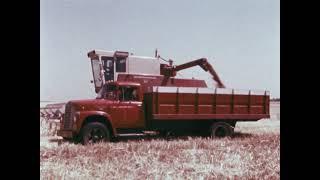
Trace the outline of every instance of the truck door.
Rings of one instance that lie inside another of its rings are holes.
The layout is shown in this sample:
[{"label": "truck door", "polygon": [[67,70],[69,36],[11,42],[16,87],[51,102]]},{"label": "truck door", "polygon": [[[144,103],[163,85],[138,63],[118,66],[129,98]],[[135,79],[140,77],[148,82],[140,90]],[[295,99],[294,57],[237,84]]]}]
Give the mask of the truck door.
[{"label": "truck door", "polygon": [[144,123],[142,107],[142,103],[143,102],[139,101],[139,95],[137,94],[138,90],[138,87],[135,87],[129,86],[127,87],[121,87],[122,95],[121,99],[122,99],[121,103],[126,106],[126,113],[125,117],[126,117],[121,124],[125,125],[126,127],[123,128],[144,128]]},{"label": "truck door", "polygon": [[131,125],[134,126],[136,128],[144,128],[143,114],[142,109],[142,102],[136,101],[132,100],[134,101],[128,101],[127,104],[127,121],[133,124]]},{"label": "truck door", "polygon": [[123,119],[126,119],[126,104],[125,104],[119,100],[118,93],[118,86],[115,85],[111,83],[107,83],[109,84],[105,84],[103,88],[99,91],[97,98],[98,99],[105,99],[103,108],[101,107],[97,110],[102,110],[109,113],[112,118],[112,119],[115,126],[116,127],[124,126],[120,123],[123,123]]},{"label": "truck door", "polygon": [[115,124],[117,128],[128,128],[128,124],[126,120],[127,119],[126,114],[127,116],[126,110],[127,112],[127,104],[121,101],[115,101],[113,106],[111,106],[111,115],[113,119],[114,120],[115,120],[114,124]]}]

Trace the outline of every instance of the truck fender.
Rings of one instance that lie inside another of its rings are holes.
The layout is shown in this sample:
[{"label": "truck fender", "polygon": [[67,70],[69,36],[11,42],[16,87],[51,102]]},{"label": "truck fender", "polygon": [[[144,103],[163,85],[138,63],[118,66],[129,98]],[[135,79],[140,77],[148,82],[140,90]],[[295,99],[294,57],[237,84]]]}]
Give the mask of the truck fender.
[{"label": "truck fender", "polygon": [[113,131],[113,135],[116,136],[117,134],[117,132],[114,125],[111,117],[108,113],[101,111],[81,111],[79,115],[79,120],[77,124],[78,130],[80,131],[82,125],[84,121],[85,121],[87,117],[92,116],[101,116],[105,118],[106,119],[108,120],[111,125],[112,131]]}]

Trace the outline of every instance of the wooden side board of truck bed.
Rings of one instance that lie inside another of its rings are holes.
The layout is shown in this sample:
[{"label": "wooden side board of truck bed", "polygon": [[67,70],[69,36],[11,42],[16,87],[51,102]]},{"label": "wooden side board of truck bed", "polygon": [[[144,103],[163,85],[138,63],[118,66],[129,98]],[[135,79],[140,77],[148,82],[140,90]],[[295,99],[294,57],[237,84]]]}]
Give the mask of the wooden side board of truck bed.
[{"label": "wooden side board of truck bed", "polygon": [[246,121],[255,121],[261,119],[270,117],[269,111],[270,97],[268,91],[261,91],[241,90],[221,88],[217,88],[213,89],[209,88],[194,88],[170,87],[154,86],[144,95],[145,103],[148,104],[148,108],[149,118],[156,120],[205,120],[210,119]]}]

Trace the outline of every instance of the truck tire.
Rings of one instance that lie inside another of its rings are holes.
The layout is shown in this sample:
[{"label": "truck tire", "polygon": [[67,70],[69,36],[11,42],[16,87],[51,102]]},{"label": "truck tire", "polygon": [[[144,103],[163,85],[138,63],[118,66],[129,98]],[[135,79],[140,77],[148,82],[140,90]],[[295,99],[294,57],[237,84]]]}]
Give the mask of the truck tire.
[{"label": "truck tire", "polygon": [[210,128],[210,134],[212,138],[216,138],[216,137],[220,138],[230,136],[233,134],[234,130],[234,129],[230,124],[223,122],[216,122],[212,124]]},{"label": "truck tire", "polygon": [[107,127],[103,124],[98,122],[92,122],[87,124],[82,128],[81,133],[81,141],[83,145],[91,144],[99,142],[106,142],[110,141],[110,132]]}]

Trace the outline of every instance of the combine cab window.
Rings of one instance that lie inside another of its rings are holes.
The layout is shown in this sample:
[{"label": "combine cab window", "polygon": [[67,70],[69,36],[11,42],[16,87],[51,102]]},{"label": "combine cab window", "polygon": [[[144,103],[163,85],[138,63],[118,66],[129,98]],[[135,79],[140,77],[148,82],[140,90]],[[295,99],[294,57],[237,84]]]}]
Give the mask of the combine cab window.
[{"label": "combine cab window", "polygon": [[100,65],[99,60],[93,60],[91,61],[92,65],[92,70],[94,79],[95,87],[97,88],[101,88],[102,84],[102,80],[100,72],[101,72],[100,67]]},{"label": "combine cab window", "polygon": [[116,63],[116,72],[126,72],[126,58],[120,58],[122,59],[117,58]]},{"label": "combine cab window", "polygon": [[101,59],[103,63],[103,68],[105,72],[105,79],[106,81],[113,80],[114,80],[114,61],[113,57],[110,57],[102,56]]}]

